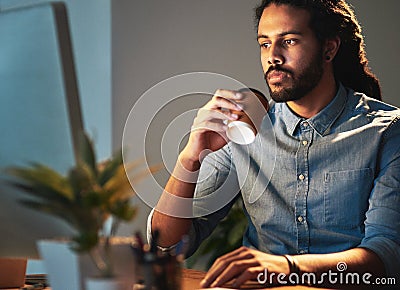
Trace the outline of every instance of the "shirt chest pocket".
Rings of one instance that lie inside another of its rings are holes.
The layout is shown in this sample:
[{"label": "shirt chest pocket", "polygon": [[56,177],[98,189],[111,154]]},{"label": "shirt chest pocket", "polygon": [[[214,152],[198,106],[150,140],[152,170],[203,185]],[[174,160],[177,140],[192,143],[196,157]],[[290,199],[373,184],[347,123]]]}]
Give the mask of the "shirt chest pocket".
[{"label": "shirt chest pocket", "polygon": [[324,221],[326,225],[338,228],[349,229],[359,227],[363,222],[365,218],[365,213],[368,208],[368,200],[373,184],[373,173],[371,168],[363,168],[365,169],[330,172],[324,173]]}]

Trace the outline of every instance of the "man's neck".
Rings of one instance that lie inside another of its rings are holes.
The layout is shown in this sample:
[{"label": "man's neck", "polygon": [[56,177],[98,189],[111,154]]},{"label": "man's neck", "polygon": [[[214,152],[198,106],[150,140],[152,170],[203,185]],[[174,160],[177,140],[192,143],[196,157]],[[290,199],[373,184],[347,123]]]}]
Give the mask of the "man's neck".
[{"label": "man's neck", "polygon": [[330,103],[335,96],[337,91],[337,85],[333,76],[324,75],[318,85],[310,92],[302,98],[300,100],[287,102],[287,104],[292,111],[299,116],[308,119],[316,115],[325,107]]}]

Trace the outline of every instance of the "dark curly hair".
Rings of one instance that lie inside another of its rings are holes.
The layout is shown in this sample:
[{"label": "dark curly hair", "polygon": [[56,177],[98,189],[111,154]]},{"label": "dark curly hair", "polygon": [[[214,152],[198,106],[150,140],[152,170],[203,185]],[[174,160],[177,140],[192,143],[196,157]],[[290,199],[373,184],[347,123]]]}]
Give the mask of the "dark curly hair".
[{"label": "dark curly hair", "polygon": [[315,33],[321,44],[327,39],[339,36],[341,40],[341,44],[338,52],[333,62],[335,78],[341,82],[346,86],[351,88],[356,91],[364,93],[376,99],[381,100],[381,90],[379,81],[369,68],[364,45],[364,40],[360,26],[351,7],[343,0],[263,0],[261,4],[255,8],[255,19],[257,28],[263,12],[265,8],[272,4],[281,5],[288,5],[307,10],[311,14],[310,27]]}]

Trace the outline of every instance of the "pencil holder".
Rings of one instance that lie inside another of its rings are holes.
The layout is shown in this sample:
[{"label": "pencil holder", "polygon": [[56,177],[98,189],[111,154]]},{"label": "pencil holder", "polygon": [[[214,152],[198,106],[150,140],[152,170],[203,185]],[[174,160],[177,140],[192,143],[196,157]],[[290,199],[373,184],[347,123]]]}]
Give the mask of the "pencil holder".
[{"label": "pencil holder", "polygon": [[182,259],[178,256],[169,255],[157,256],[150,253],[146,253],[144,257],[142,266],[143,274],[144,289],[149,290],[181,290],[181,275]]}]

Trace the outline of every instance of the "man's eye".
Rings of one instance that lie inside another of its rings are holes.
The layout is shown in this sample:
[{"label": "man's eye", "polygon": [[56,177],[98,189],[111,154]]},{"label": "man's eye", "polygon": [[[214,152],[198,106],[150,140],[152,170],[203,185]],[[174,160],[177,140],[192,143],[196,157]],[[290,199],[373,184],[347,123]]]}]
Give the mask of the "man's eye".
[{"label": "man's eye", "polygon": [[269,43],[261,43],[260,46],[262,48],[268,48],[272,45]]},{"label": "man's eye", "polygon": [[288,40],[284,40],[284,44],[288,46],[290,46],[296,44],[297,41],[294,39],[286,39]]}]

